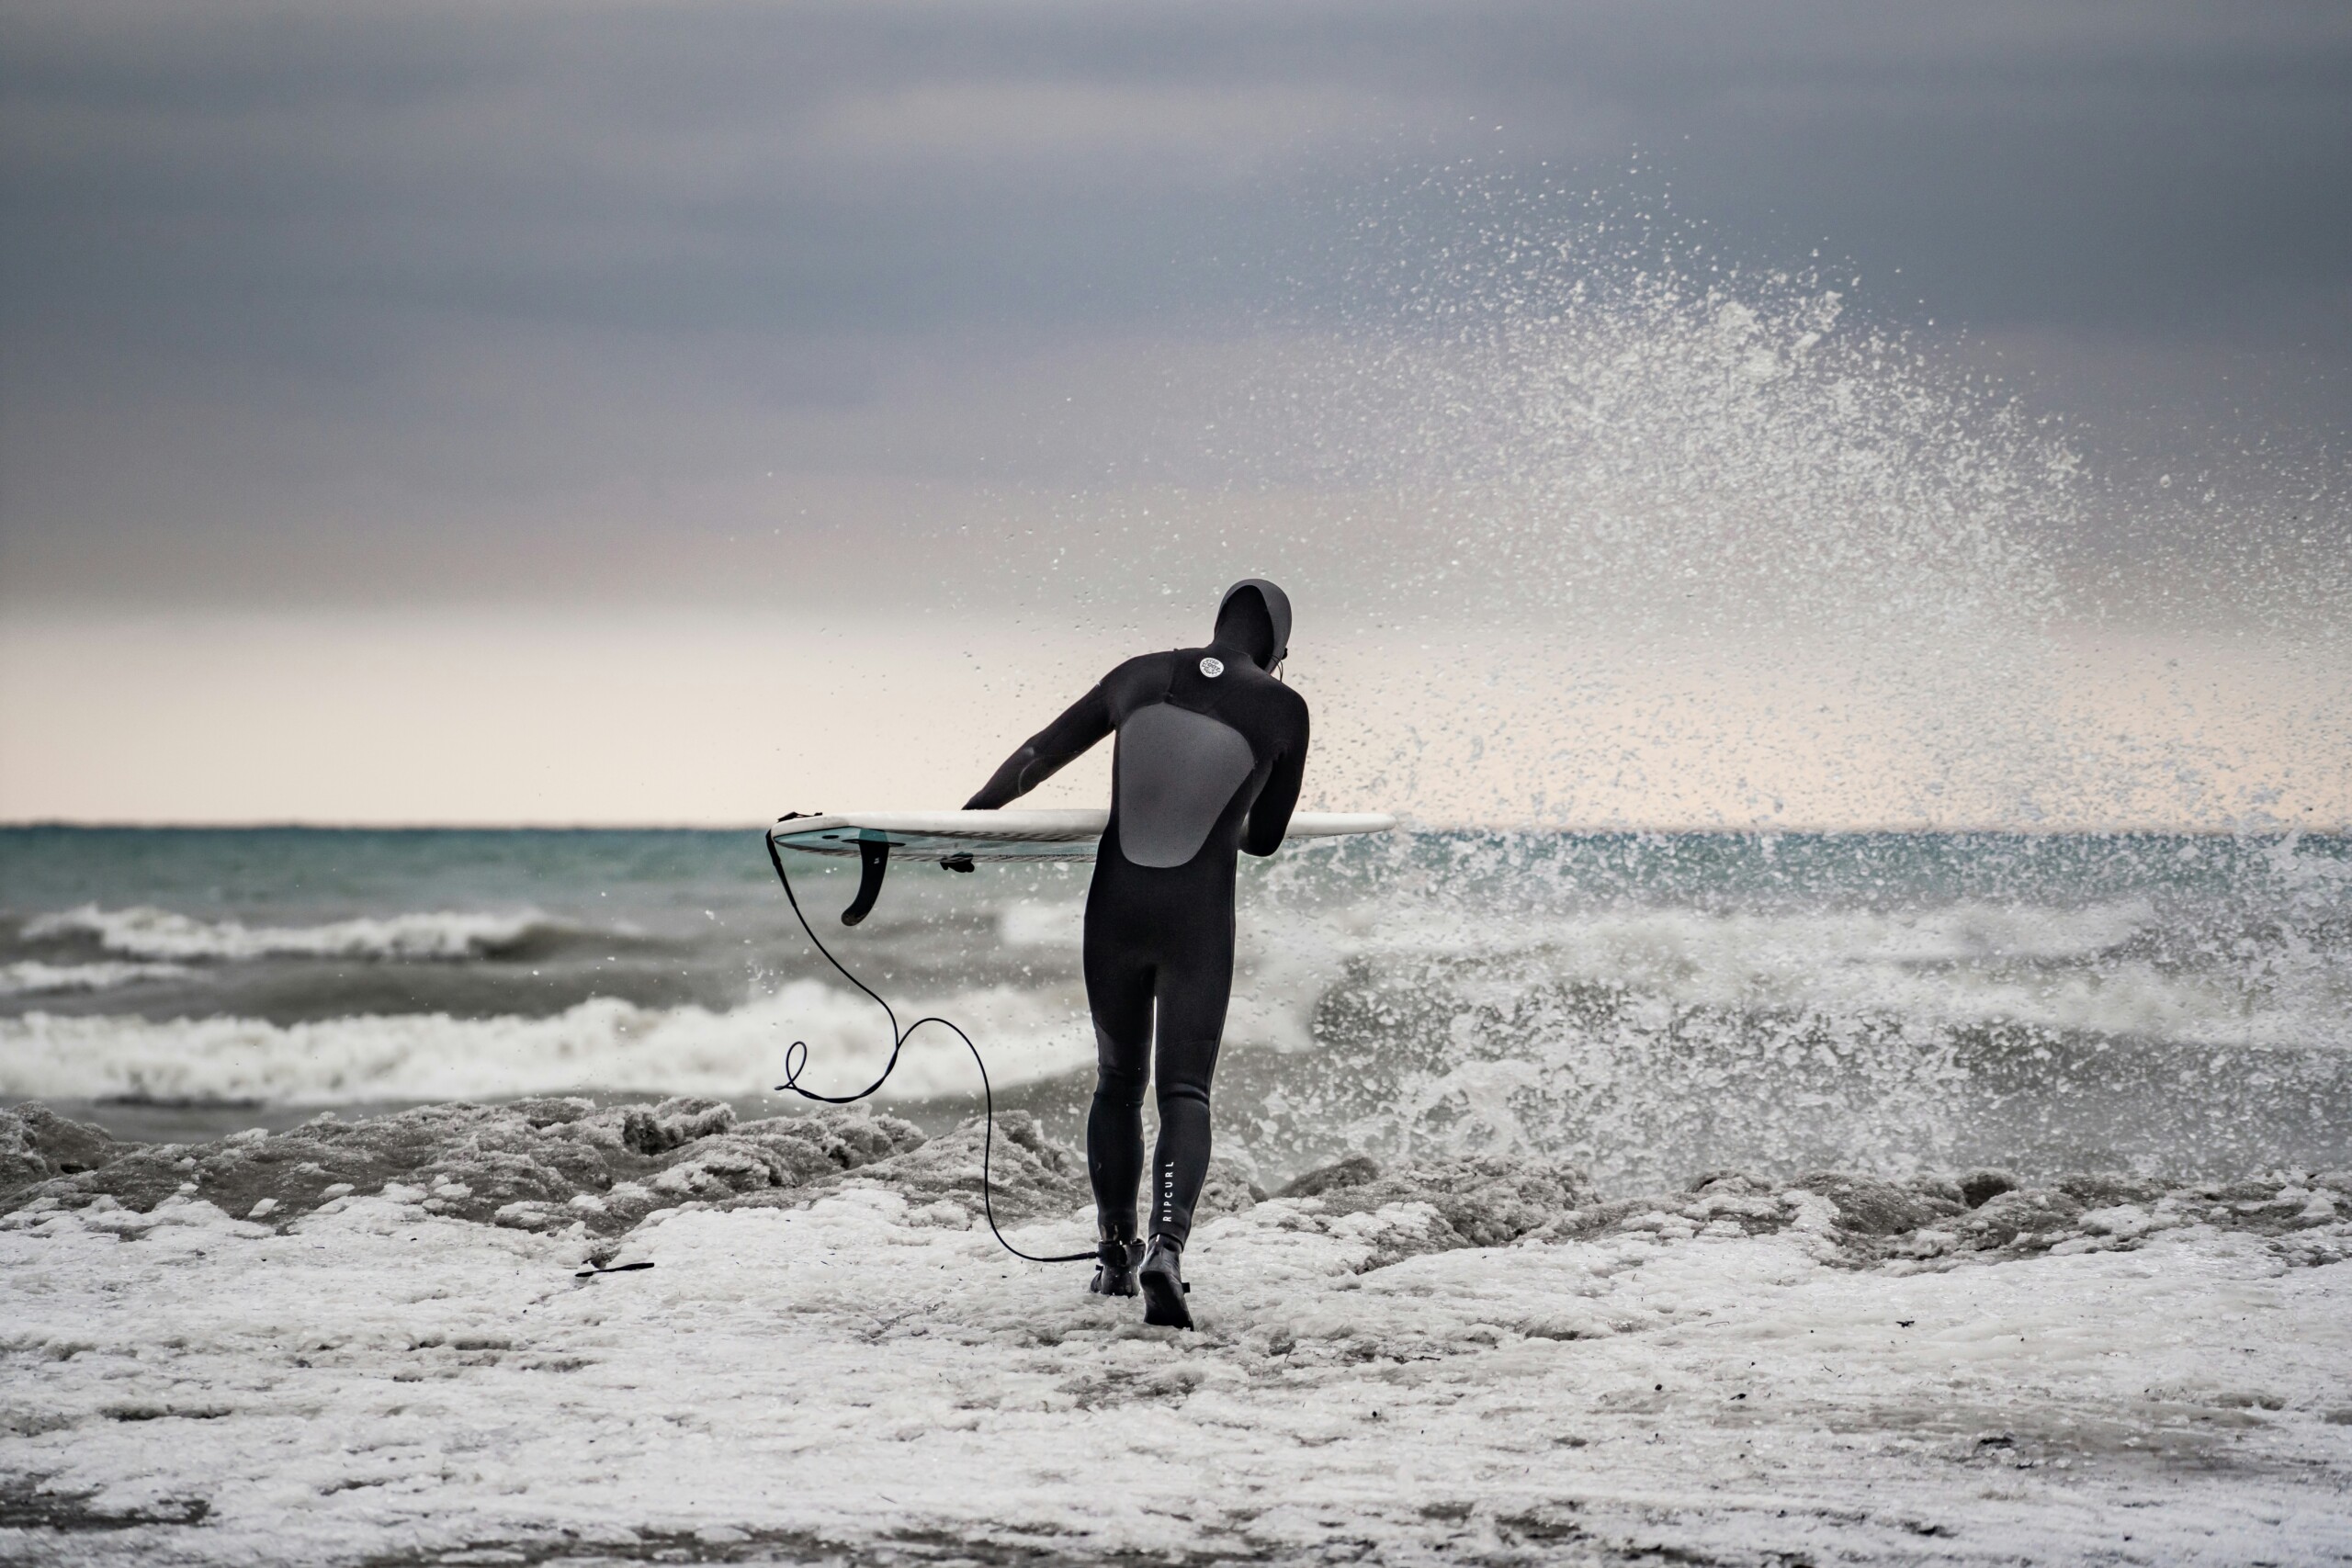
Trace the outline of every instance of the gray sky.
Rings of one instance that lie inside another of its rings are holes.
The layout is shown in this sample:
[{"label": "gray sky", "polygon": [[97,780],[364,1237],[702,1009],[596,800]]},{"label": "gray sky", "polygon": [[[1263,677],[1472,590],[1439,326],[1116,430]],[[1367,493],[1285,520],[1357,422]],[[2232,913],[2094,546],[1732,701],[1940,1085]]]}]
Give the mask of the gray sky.
[{"label": "gray sky", "polygon": [[1318,310],[1349,311],[1351,268],[1476,205],[1472,187],[1598,189],[1622,216],[1668,213],[1748,267],[1803,265],[1818,249],[1872,321],[1972,337],[1961,350],[2081,423],[2101,454],[2274,446],[2329,470],[2352,399],[2352,12],[2336,4],[1204,5],[285,4],[14,3],[0,13],[0,555],[9,601],[334,603],[348,599],[742,593],[816,536],[952,528],[1134,479],[1216,481],[1182,434],[1242,341]]},{"label": "gray sky", "polygon": [[[2331,4],[1027,4],[7,0],[0,6],[0,816],[743,821],[775,805],[780,776],[882,804],[937,805],[1116,648],[1187,639],[1221,581],[1272,572],[1302,604],[1299,679],[1333,716],[1322,800],[1464,818],[1674,823],[2351,821],[2352,7]],[[747,707],[800,714],[819,684],[842,711],[794,742],[729,728]]]}]

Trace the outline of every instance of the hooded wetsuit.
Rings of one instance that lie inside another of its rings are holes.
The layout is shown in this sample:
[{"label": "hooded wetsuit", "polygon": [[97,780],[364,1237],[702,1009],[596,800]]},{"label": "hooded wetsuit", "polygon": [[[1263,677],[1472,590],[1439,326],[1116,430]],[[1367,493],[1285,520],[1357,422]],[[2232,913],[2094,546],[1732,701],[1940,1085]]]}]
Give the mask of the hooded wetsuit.
[{"label": "hooded wetsuit", "polygon": [[1004,763],[967,808],[996,809],[1028,791],[1107,735],[1116,733],[1112,805],[1086,906],[1082,966],[1098,1043],[1098,1081],[1087,1128],[1090,1173],[1104,1237],[1132,1238],[1144,1156],[1140,1109],[1147,1085],[1156,1076],[1160,1130],[1152,1165],[1150,1234],[1185,1241],[1210,1155],[1210,1088],[1229,998],[1234,955],[1237,852],[1270,856],[1281,844],[1299,794],[1309,730],[1306,703],[1270,673],[1286,652],[1289,608],[1278,587],[1251,580],[1227,592],[1210,646],[1140,656],[1120,665]]}]

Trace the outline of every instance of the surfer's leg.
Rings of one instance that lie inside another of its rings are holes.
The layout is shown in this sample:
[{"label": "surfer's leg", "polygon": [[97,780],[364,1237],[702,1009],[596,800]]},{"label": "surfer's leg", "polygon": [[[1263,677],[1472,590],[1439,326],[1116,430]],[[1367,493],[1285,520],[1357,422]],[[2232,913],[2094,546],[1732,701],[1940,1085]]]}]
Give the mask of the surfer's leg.
[{"label": "surfer's leg", "polygon": [[1230,906],[1201,920],[1181,960],[1160,966],[1155,1071],[1160,1127],[1153,1158],[1150,1233],[1182,1247],[1187,1238],[1211,1152],[1210,1091],[1229,998],[1234,954]]},{"label": "surfer's leg", "polygon": [[1089,1170],[1103,1238],[1128,1239],[1136,1235],[1136,1201],[1144,1157],[1141,1110],[1149,1075],[1154,972],[1152,966],[1111,941],[1100,940],[1091,918],[1084,961],[1085,978],[1098,1046],[1098,1081],[1086,1127]]}]

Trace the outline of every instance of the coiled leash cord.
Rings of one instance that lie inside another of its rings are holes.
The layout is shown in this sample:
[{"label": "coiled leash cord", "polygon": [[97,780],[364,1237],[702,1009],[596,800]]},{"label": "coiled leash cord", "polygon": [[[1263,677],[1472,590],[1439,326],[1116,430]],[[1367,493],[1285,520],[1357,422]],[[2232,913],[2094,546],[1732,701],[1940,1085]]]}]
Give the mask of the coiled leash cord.
[{"label": "coiled leash cord", "polygon": [[895,1037],[888,1062],[873,1083],[854,1094],[829,1096],[801,1087],[797,1081],[807,1064],[808,1050],[806,1041],[795,1040],[786,1052],[785,1082],[775,1086],[778,1092],[789,1090],[809,1100],[836,1105],[853,1103],[876,1094],[890,1076],[910,1036],[926,1024],[937,1024],[952,1032],[969,1050],[980,1073],[986,1114],[982,1169],[983,1207],[989,1228],[1003,1249],[1023,1259],[1044,1264],[1098,1260],[1097,1251],[1042,1257],[1023,1252],[1005,1239],[993,1216],[990,1171],[993,1136],[993,1097],[985,1062],[973,1041],[959,1026],[944,1017],[925,1016],[902,1028],[891,1005],[843,965],[815,932],[798,903],[774,838],[766,839],[768,853],[794,913],[811,943],[843,977],[883,1010]]}]

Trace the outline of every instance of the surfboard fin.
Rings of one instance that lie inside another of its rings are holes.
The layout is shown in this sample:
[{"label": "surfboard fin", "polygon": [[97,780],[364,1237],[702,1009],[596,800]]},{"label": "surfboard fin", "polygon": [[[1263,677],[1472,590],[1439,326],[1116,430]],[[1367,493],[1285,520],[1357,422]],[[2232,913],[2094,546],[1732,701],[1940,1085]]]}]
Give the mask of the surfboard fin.
[{"label": "surfboard fin", "polygon": [[861,870],[859,888],[854,900],[840,918],[845,926],[856,926],[869,914],[878,897],[888,867],[891,845],[887,840],[861,840],[858,844]]}]

